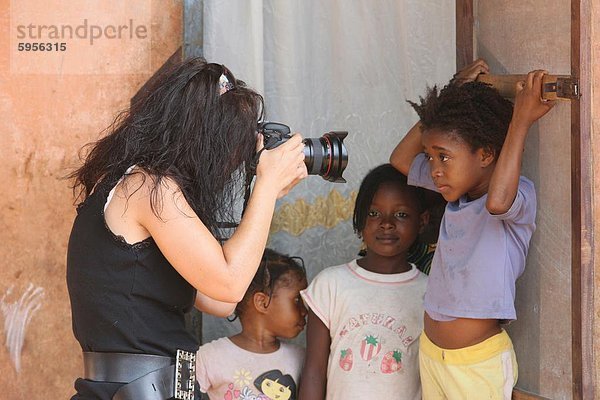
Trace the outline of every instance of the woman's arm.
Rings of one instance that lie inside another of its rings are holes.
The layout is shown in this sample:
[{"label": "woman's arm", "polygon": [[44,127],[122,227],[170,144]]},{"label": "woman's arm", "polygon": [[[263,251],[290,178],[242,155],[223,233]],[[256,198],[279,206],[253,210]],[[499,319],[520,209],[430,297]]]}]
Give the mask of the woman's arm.
[{"label": "woman's arm", "polygon": [[215,300],[228,303],[235,303],[241,300],[258,267],[267,239],[276,200],[281,194],[286,192],[307,175],[304,159],[302,138],[295,134],[291,139],[274,149],[262,151],[257,170],[257,178],[244,215],[239,226],[229,240],[222,246],[196,215],[174,181],[166,178],[160,188],[161,203],[160,218],[155,215],[150,202],[151,179],[147,179],[141,189],[133,193],[129,199],[126,217],[133,219],[132,223],[137,223],[151,235],[162,253],[179,273],[185,279],[201,293]]},{"label": "woman's arm", "polygon": [[306,357],[301,377],[299,392],[299,400],[320,400],[325,399],[327,383],[327,371],[331,340],[329,330],[319,318],[309,309],[307,328],[307,344]]},{"label": "woman's arm", "polygon": [[199,311],[203,312],[219,317],[227,317],[231,315],[235,310],[237,303],[232,303],[215,300],[209,297],[198,291],[196,297],[195,306]]}]

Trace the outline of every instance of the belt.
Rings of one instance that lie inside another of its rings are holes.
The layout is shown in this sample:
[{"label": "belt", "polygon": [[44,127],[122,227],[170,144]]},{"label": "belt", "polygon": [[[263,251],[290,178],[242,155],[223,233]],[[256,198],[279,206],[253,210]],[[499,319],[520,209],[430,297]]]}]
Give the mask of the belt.
[{"label": "belt", "polygon": [[180,400],[194,400],[195,372],[196,354],[178,349],[175,359],[170,357],[144,354],[118,353],[83,352],[84,368],[84,378],[89,380],[119,383],[125,384],[113,395],[113,400],[162,400],[174,398]]}]

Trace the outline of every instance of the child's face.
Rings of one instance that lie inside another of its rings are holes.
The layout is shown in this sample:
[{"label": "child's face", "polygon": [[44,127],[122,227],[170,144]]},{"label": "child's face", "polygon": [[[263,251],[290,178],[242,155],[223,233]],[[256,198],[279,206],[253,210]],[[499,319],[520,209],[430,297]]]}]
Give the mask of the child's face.
[{"label": "child's face", "polygon": [[494,156],[480,148],[474,152],[466,142],[456,135],[448,132],[434,129],[422,133],[422,141],[425,153],[429,158],[432,178],[439,191],[446,201],[452,202],[458,200],[462,195],[467,194],[470,200],[476,199],[487,193],[493,167]]},{"label": "child's face", "polygon": [[409,248],[417,238],[419,232],[425,221],[423,214],[419,210],[416,197],[412,191],[405,189],[397,183],[387,182],[380,185],[372,200],[362,233],[362,237],[367,249],[367,253],[388,257],[393,257],[407,252]]},{"label": "child's face", "polygon": [[284,282],[277,282],[267,310],[267,315],[269,319],[267,326],[272,332],[274,336],[290,339],[295,337],[303,330],[306,323],[306,319],[307,311],[300,296],[299,292],[307,287],[307,282],[305,278],[299,278],[297,274],[288,272],[283,278]]}]

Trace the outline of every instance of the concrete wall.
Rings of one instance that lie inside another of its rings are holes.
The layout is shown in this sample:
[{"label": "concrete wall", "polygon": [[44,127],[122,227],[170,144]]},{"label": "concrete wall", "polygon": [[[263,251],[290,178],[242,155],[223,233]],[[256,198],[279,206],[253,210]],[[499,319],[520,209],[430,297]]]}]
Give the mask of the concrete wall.
[{"label": "concrete wall", "polygon": [[[78,164],[77,154],[82,145],[99,137],[101,131],[110,124],[118,111],[126,108],[137,90],[181,44],[181,1],[137,0],[117,3],[103,1],[77,0],[66,3],[54,0],[1,0],[0,5],[0,152],[3,188],[0,201],[0,325],[0,399],[65,399],[73,393],[72,383],[82,372],[80,349],[72,335],[69,304],[65,281],[65,258],[67,241],[75,211],[69,183],[61,178]],[[88,27],[88,37],[36,39],[39,32],[25,30],[26,37],[19,38],[18,25],[83,25],[86,19]],[[90,44],[89,26],[128,25],[130,20],[146,29],[146,35],[130,36],[123,29],[121,39],[107,37],[114,35],[112,31]],[[18,52],[18,43],[66,42],[66,51]]]},{"label": "concrete wall", "polygon": [[[549,114],[531,128],[527,143],[522,172],[535,182],[538,198],[537,230],[531,244],[526,271],[517,284],[517,320],[508,327],[514,342],[519,364],[519,379],[517,387],[554,399],[570,399],[572,390],[571,355],[571,237],[570,103],[566,101],[558,104]],[[545,69],[554,74],[570,74],[570,0],[558,0],[550,2],[537,0],[502,1],[478,0],[475,7],[475,48],[478,55],[486,59],[495,74],[520,74],[535,69]]]}]

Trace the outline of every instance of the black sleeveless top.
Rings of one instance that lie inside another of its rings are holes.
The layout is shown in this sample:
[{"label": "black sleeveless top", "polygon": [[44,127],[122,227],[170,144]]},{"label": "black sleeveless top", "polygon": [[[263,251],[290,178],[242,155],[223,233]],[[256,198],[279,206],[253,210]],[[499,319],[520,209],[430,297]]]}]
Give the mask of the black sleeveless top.
[{"label": "black sleeveless top", "polygon": [[[132,245],[126,243],[123,238],[112,233],[105,222],[104,207],[109,193],[116,181],[100,183],[92,195],[79,205],[68,244],[67,265],[67,283],[71,303],[73,332],[83,351],[141,353],[174,357],[177,348],[195,353],[199,344],[186,329],[184,315],[193,306],[196,292],[194,288],[182,278],[163,256],[152,237]],[[120,384],[101,383],[78,379],[74,385],[78,393],[73,399],[110,399]]]}]

